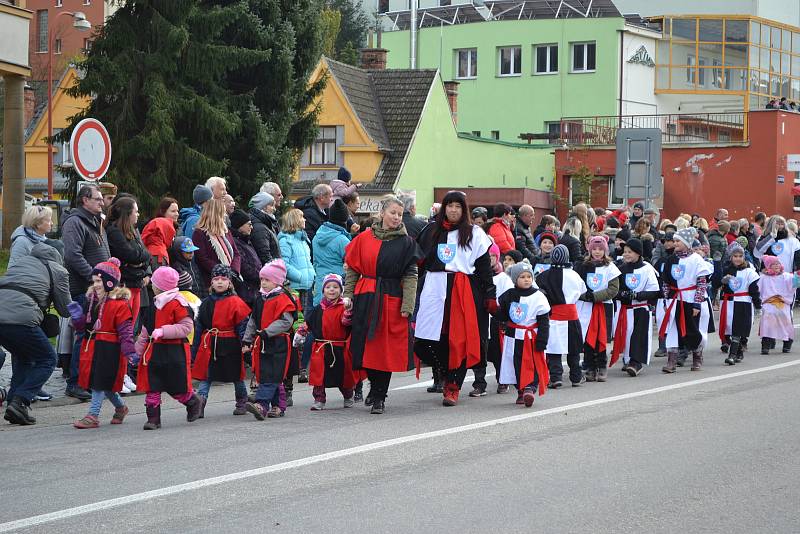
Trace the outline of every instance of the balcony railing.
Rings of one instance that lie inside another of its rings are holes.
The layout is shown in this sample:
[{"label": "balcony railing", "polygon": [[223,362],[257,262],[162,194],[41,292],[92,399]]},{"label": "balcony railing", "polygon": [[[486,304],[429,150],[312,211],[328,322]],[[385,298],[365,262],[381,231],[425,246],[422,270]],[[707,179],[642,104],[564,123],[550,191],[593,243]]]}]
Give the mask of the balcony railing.
[{"label": "balcony railing", "polygon": [[621,128],[645,128],[660,129],[662,133],[662,144],[727,143],[743,142],[748,140],[747,127],[747,112],[735,113],[708,113],[616,116],[568,117],[561,120],[559,142],[571,145],[615,145],[617,132]]}]

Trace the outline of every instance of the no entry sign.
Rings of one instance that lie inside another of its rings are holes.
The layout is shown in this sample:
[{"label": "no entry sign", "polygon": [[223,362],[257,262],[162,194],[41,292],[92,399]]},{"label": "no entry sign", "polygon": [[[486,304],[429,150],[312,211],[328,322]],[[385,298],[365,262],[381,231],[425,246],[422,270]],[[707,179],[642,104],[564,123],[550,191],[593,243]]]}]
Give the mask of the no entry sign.
[{"label": "no entry sign", "polygon": [[88,118],[79,122],[73,130],[70,143],[70,150],[74,167],[80,176],[86,180],[97,181],[104,177],[110,165],[111,157],[111,144],[109,135],[103,124],[96,119]]}]

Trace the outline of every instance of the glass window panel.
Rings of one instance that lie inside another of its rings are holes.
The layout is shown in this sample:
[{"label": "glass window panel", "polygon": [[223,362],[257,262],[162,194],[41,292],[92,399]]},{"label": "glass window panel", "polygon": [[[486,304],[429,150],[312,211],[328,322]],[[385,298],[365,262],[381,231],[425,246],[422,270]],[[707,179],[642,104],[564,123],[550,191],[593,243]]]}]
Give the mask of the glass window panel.
[{"label": "glass window panel", "polygon": [[[748,21],[744,20],[725,20],[725,40],[728,42],[738,42],[742,43],[747,41]],[[757,30],[754,35],[758,35]]]},{"label": "glass window panel", "polygon": [[760,92],[760,73],[757,71],[750,71],[750,92]]},{"label": "glass window panel", "polygon": [[784,29],[782,31],[782,42],[781,46],[782,50],[787,51],[791,51],[791,31]]},{"label": "glass window panel", "polygon": [[707,60],[706,63],[708,65],[712,64],[712,60],[715,59],[722,61],[722,54],[723,44],[716,44],[700,43],[699,48],[699,55]]},{"label": "glass window panel", "polygon": [[760,69],[765,70],[769,70],[769,62],[770,54],[768,48],[760,48]]},{"label": "glass window panel", "polygon": [[781,56],[781,73],[785,74],[789,74],[790,70],[790,55],[784,52]]},{"label": "glass window panel", "polygon": [[768,47],[770,43],[770,27],[767,25],[761,25],[761,39],[760,41],[762,46]]},{"label": "glass window panel", "polygon": [[780,96],[789,98],[790,86],[790,78],[784,75],[781,79]]},{"label": "glass window panel", "polygon": [[712,62],[713,68],[710,73],[710,79],[711,87],[715,89],[723,89],[723,71],[721,67],[722,63],[718,59],[713,59]]},{"label": "glass window panel", "polygon": [[722,19],[700,19],[699,24],[699,41],[708,42],[723,42],[723,24]]},{"label": "glass window panel", "polygon": [[670,72],[670,88],[675,89],[694,88],[694,68],[680,67],[673,67]]},{"label": "glass window panel", "polygon": [[780,44],[781,30],[778,28],[771,27],[771,37],[770,44],[771,48],[779,49],[781,45]]},{"label": "glass window panel", "polygon": [[757,44],[760,42],[760,24],[754,21],[750,21],[750,42]]},{"label": "glass window panel", "polygon": [[769,70],[772,72],[780,72],[780,51],[770,49],[770,61],[769,66],[770,64]]},{"label": "glass window panel", "polygon": [[724,89],[734,91],[743,91],[747,90],[747,70],[743,68],[728,68],[724,69],[724,78],[723,85]]},{"label": "glass window panel", "polygon": [[693,63],[688,63],[688,57],[690,56],[695,57],[696,53],[695,43],[684,43],[672,42],[672,65],[680,65],[695,64]]},{"label": "glass window panel", "polygon": [[790,98],[794,101],[800,101],[800,79],[796,78],[792,78],[791,83],[791,94]]},{"label": "glass window panel", "polygon": [[[756,46],[750,46],[750,58],[749,60],[750,64],[750,68],[759,68],[759,57],[760,49]],[[727,59],[727,53],[726,55],[726,61]]]},{"label": "glass window panel", "polygon": [[792,51],[797,54],[800,54],[800,33],[794,32],[792,34]]},{"label": "glass window panel", "polygon": [[591,43],[586,45],[587,49],[587,67],[586,65],[587,70],[595,70],[596,66],[596,47],[595,43]]},{"label": "glass window panel", "polygon": [[553,45],[549,47],[550,63],[550,72],[558,72],[558,45]]},{"label": "glass window panel", "polygon": [[656,89],[669,89],[669,69],[666,67],[662,67],[660,66],[656,68]]},{"label": "glass window panel", "polygon": [[800,56],[792,56],[791,61],[791,74],[795,76],[800,76]]},{"label": "glass window panel", "polygon": [[[705,87],[709,78],[707,77],[710,73],[709,69],[699,68],[698,71],[698,87]],[[706,58],[701,57],[698,63],[699,67],[707,66]]]},{"label": "glass window panel", "polygon": [[747,62],[747,45],[735,44],[725,44],[725,65],[734,66],[746,66]]},{"label": "glass window panel", "polygon": [[668,40],[657,40],[656,49],[656,63],[660,65],[665,65],[669,64],[669,48],[670,44]]},{"label": "glass window panel", "polygon": [[770,94],[769,77],[769,73],[765,71],[760,71],[759,76],[758,87],[757,92],[765,94]]},{"label": "glass window panel", "polygon": [[689,19],[676,19],[678,18],[672,20],[672,38],[680,40],[696,40],[696,36],[697,20],[693,18]]},{"label": "glass window panel", "polygon": [[771,73],[770,78],[769,94],[775,96],[780,95],[780,85],[781,81],[780,76],[772,74]]}]

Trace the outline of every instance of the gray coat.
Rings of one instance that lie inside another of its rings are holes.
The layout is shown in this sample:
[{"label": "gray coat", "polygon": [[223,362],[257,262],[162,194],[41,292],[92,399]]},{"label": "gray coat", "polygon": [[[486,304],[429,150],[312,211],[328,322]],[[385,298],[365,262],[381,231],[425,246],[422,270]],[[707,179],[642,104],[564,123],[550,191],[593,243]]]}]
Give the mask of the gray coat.
[{"label": "gray coat", "polygon": [[107,238],[104,230],[101,225],[99,216],[95,217],[81,206],[72,210],[62,225],[62,238],[64,245],[64,264],[69,274],[69,281],[70,291],[73,297],[85,293],[91,283],[91,273],[95,265],[109,259],[110,255]]},{"label": "gray coat", "polygon": [[63,245],[60,241],[49,239],[37,233],[32,229],[22,226],[18,226],[11,235],[11,243],[10,255],[7,267],[9,268],[16,264],[20,259],[30,254],[34,245],[38,243],[44,243],[56,248],[61,256],[63,256]]},{"label": "gray coat", "polygon": [[[38,326],[44,318],[40,306],[50,306],[51,285],[50,276],[43,261],[47,261],[52,273],[52,283],[53,304],[58,314],[68,317],[67,305],[71,300],[69,289],[69,276],[66,269],[61,264],[61,257],[56,249],[43,243],[37,243],[31,250],[30,255],[21,258],[6,273],[0,280],[0,324]],[[37,299],[36,303],[26,294],[13,290],[3,288],[11,284],[22,286],[28,289]]]}]

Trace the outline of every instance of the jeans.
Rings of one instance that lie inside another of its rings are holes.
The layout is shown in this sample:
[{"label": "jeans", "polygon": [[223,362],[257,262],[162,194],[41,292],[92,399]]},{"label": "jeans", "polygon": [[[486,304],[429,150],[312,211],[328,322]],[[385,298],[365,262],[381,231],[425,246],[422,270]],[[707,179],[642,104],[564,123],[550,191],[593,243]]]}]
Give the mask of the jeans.
[{"label": "jeans", "polygon": [[37,326],[19,325],[1,325],[0,330],[0,343],[11,353],[12,375],[8,396],[9,400],[16,396],[29,403],[50,377],[55,367],[57,360],[57,355],[41,328]]},{"label": "jeans", "polygon": [[280,392],[279,383],[259,383],[255,396],[255,401],[261,404],[268,409],[270,405],[274,407],[279,405],[279,398]]},{"label": "jeans", "polygon": [[[237,399],[248,398],[248,393],[247,388],[244,381],[233,381],[235,391],[235,395]],[[209,391],[211,386],[211,381],[201,381],[198,386],[197,394],[202,396],[208,398]]]},{"label": "jeans", "polygon": [[[70,362],[70,375],[66,382],[67,384],[67,388],[72,388],[77,386],[79,374],[79,364],[81,344],[84,336],[84,332],[74,331],[74,338],[72,356]],[[86,298],[85,294],[80,294],[73,299],[82,306],[85,306],[86,302]]]},{"label": "jeans", "polygon": [[124,407],[125,405],[121,397],[118,393],[110,391],[100,391],[92,390],[92,394],[90,406],[88,414],[93,416],[98,417],[100,413],[103,400],[107,398],[116,409]]},{"label": "jeans", "polygon": [[[313,333],[309,332],[304,343],[301,355],[301,368],[307,369],[310,361],[312,347],[314,340]],[[299,294],[301,303],[304,313],[310,312],[313,307],[313,288],[308,290],[299,290]]]}]

